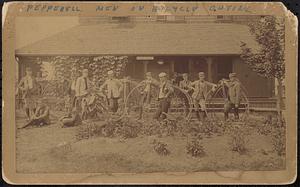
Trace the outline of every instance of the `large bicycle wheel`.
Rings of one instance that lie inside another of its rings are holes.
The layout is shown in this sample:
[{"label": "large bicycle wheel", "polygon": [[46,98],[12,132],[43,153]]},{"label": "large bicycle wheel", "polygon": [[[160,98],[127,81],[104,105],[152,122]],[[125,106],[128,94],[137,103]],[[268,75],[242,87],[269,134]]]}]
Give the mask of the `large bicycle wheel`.
[{"label": "large bicycle wheel", "polygon": [[[159,91],[159,87],[153,85],[151,91],[146,95],[141,94],[144,87],[143,83],[141,83],[131,90],[126,99],[125,104],[125,112],[128,117],[136,119],[153,120],[154,115],[158,108],[159,103],[157,99]],[[191,116],[192,104],[192,100],[190,96],[177,86],[173,86],[174,92],[171,97],[171,105],[167,114],[166,114],[169,119],[181,119],[189,121]]]},{"label": "large bicycle wheel", "polygon": [[[224,106],[226,101],[225,100],[227,97],[226,92],[227,94],[228,88],[224,87],[220,84],[214,91],[210,90],[206,98],[206,111],[208,115],[209,118],[213,119],[217,119],[221,120],[224,119]],[[241,120],[244,120],[248,118],[249,114],[249,100],[246,93],[247,93],[244,87],[242,87],[241,90],[241,98],[239,108],[239,116]]]}]

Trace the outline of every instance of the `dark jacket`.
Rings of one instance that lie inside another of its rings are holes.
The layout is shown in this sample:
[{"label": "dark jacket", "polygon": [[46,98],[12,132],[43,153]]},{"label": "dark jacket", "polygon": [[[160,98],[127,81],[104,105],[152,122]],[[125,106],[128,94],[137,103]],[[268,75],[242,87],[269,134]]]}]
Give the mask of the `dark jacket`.
[{"label": "dark jacket", "polygon": [[228,88],[228,99],[231,103],[236,104],[240,104],[241,96],[241,85],[240,81],[236,80],[232,82],[228,82],[226,85]]}]

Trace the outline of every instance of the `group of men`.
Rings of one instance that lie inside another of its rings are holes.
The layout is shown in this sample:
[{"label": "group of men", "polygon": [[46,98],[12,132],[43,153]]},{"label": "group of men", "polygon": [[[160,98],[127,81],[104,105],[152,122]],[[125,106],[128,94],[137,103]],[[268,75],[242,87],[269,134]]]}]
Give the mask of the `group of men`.
[{"label": "group of men", "polygon": [[[187,73],[182,74],[182,80],[178,83],[181,90],[192,97],[196,115],[199,121],[203,121],[207,117],[206,108],[206,99],[210,90],[214,91],[218,85],[205,80],[205,72],[198,72],[198,80],[194,81],[190,81]],[[171,104],[171,96],[174,91],[171,81],[168,81],[167,74],[163,72],[159,74],[160,81],[158,82],[152,77],[151,72],[148,72],[144,81],[144,88],[145,88],[142,92],[142,98],[141,105],[146,102],[149,102],[151,84],[155,85],[159,87],[159,93],[158,97],[159,105],[157,111],[155,115],[155,119],[165,119]],[[223,85],[221,86],[227,87],[226,100],[224,106],[224,116],[226,121],[228,118],[228,114],[232,108],[234,112],[235,119],[239,119],[239,113],[238,111],[240,103],[241,97],[241,85],[240,81],[236,78],[236,73],[229,73],[229,80],[223,79],[219,82]],[[182,96],[185,104],[185,114],[187,115],[190,109],[190,104],[186,96]],[[142,114],[142,110],[140,113],[140,119]]]},{"label": "group of men", "polygon": [[[119,79],[115,78],[114,72],[111,70],[107,72],[107,78],[104,82],[100,87],[98,91],[103,95],[105,89],[106,91],[105,95],[108,100],[109,105],[111,112],[115,113],[118,109],[118,100],[120,97],[123,86],[122,82]],[[71,89],[74,90],[75,94],[73,106],[74,107],[81,107],[82,101],[85,98],[89,95],[92,86],[88,78],[88,69],[84,69],[82,72],[82,76],[78,78],[77,79],[72,85]]]},{"label": "group of men", "polygon": [[[183,79],[184,80],[180,81],[179,87],[192,96],[195,109],[197,117],[202,122],[206,116],[207,118],[206,107],[206,99],[210,90],[215,91],[217,84],[212,83],[205,80],[205,76],[204,72],[198,72],[199,79],[193,82],[188,80],[188,74],[183,74]],[[231,109],[234,109],[234,115],[235,119],[239,119],[239,113],[238,111],[241,99],[241,84],[237,77],[236,78],[236,73],[229,73],[229,80],[223,79],[219,82],[224,88],[223,92],[225,98],[224,109],[224,117],[226,121],[228,119],[228,115]],[[225,87],[227,87],[227,92],[226,94]],[[188,104],[186,99],[185,103]]]},{"label": "group of men", "polygon": [[[174,88],[166,73],[162,72],[158,75],[159,79],[158,81],[152,77],[152,72],[147,72],[144,81],[142,81],[143,88],[141,91],[140,113],[139,118],[142,118],[143,110],[143,105],[146,103],[150,104],[151,92],[153,85],[159,88],[158,97],[157,99],[159,104],[156,112],[154,118],[158,120],[166,118],[169,109],[171,105],[172,96],[174,92]],[[32,75],[32,71],[30,68],[26,68],[26,74],[19,83],[18,87],[23,93],[23,98],[25,102],[25,109],[26,115],[29,121],[24,127],[32,125],[44,125],[49,123],[49,107],[45,104],[41,98],[36,101],[35,94],[36,80]],[[205,101],[209,91],[212,89],[214,91],[217,86],[216,84],[206,81],[204,72],[198,72],[198,80],[194,81],[190,81],[187,72],[182,75],[183,80],[178,83],[181,90],[192,97],[197,118],[202,121],[207,117]],[[82,119],[82,114],[80,115],[84,99],[89,95],[91,84],[88,78],[89,74],[88,69],[84,69],[81,76],[79,77],[72,83],[71,88],[75,93],[73,98],[71,110],[69,111],[69,115],[64,117],[59,120],[62,124],[62,126],[71,126]],[[123,85],[122,81],[116,78],[113,71],[111,70],[107,72],[107,78],[97,91],[106,97],[111,112],[116,113],[119,107],[118,103],[123,89]],[[224,79],[220,81],[222,85],[228,88],[224,109],[225,119],[228,119],[228,114],[232,108],[234,111],[235,120],[239,118],[238,110],[241,96],[241,85],[235,73],[229,73],[229,80]],[[185,113],[187,114],[190,108],[190,104],[187,97],[183,97],[185,105]]]}]

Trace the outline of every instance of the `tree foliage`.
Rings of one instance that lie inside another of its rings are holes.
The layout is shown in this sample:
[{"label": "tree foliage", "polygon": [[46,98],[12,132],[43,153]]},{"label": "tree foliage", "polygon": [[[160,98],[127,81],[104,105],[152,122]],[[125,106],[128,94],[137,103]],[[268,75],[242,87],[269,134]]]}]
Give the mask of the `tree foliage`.
[{"label": "tree foliage", "polygon": [[242,50],[241,57],[252,69],[252,70],[265,77],[274,77],[280,80],[284,78],[285,73],[284,54],[284,23],[282,19],[277,18],[273,16],[266,16],[257,21],[253,21],[248,24],[251,32],[254,36],[260,47],[258,51],[255,51],[248,47],[246,43],[242,41],[241,48]]}]

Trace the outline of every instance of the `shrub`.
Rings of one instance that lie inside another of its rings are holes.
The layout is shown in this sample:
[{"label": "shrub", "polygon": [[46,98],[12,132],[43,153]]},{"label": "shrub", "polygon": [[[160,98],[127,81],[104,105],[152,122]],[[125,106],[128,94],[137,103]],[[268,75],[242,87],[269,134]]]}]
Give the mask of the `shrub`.
[{"label": "shrub", "polygon": [[201,139],[203,138],[199,137],[194,139],[190,142],[188,142],[186,146],[187,154],[189,154],[194,157],[202,157],[206,155],[204,148],[201,141]]},{"label": "shrub", "polygon": [[161,142],[156,140],[156,139],[152,142],[154,151],[160,155],[165,156],[170,154],[170,152],[167,147],[167,144]]},{"label": "shrub", "polygon": [[199,132],[203,133],[209,137],[214,134],[216,134],[220,135],[224,134],[226,125],[223,121],[216,119],[212,119],[214,118],[205,120],[199,128]]},{"label": "shrub", "polygon": [[114,135],[119,137],[126,138],[134,138],[138,136],[139,129],[137,127],[129,125],[120,125],[115,128]]},{"label": "shrub", "polygon": [[230,135],[230,140],[229,144],[232,151],[237,152],[240,154],[245,154],[247,152],[246,145],[248,142],[248,138],[247,140],[245,131],[248,130],[237,126],[231,126]]},{"label": "shrub", "polygon": [[286,129],[285,122],[283,121],[279,122],[275,123],[277,124],[273,124],[274,126],[272,134],[272,142],[274,151],[280,156],[281,156],[285,155],[286,151]]},{"label": "shrub", "polygon": [[77,132],[76,137],[77,140],[87,139],[91,137],[97,136],[110,137],[134,138],[137,137],[140,129],[138,126],[140,125],[132,122],[125,118],[117,122],[110,120],[104,122],[104,124],[100,124],[95,122],[89,121],[84,121],[84,125],[80,126]]},{"label": "shrub", "polygon": [[165,119],[161,121],[152,120],[154,121],[145,122],[141,124],[141,132],[139,133],[146,135],[151,135],[168,136],[172,136],[182,128],[177,127],[179,122],[173,120]]},{"label": "shrub", "polygon": [[75,136],[76,136],[76,140],[78,140],[78,141],[83,139],[87,139],[91,137],[96,136],[100,134],[101,134],[102,128],[102,126],[96,124],[96,123],[88,121],[84,121],[82,125],[77,129],[77,132]]},{"label": "shrub", "polygon": [[277,118],[270,118],[263,124],[257,128],[258,133],[266,136],[270,136],[272,141],[273,149],[279,156],[285,155],[286,143],[286,125],[284,120],[282,118],[281,120]]}]

